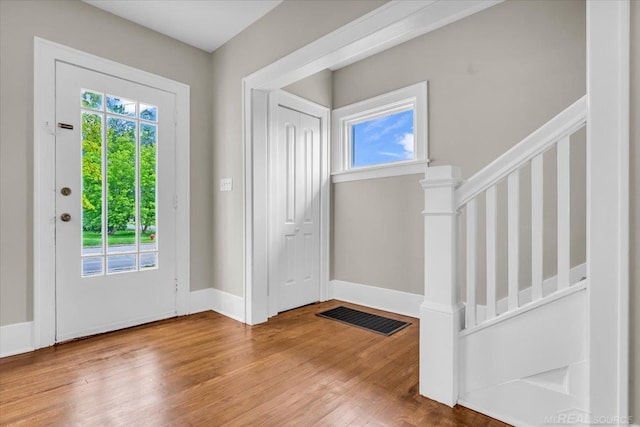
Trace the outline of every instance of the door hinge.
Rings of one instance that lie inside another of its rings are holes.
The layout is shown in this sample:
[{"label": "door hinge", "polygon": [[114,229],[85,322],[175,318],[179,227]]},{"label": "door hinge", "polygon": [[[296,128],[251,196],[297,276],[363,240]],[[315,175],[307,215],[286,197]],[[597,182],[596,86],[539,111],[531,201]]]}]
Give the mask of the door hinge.
[{"label": "door hinge", "polygon": [[177,209],[178,207],[178,195],[174,195],[173,205],[174,209]]},{"label": "door hinge", "polygon": [[174,279],[175,285],[175,290],[177,294],[178,291],[178,279],[176,278]]}]

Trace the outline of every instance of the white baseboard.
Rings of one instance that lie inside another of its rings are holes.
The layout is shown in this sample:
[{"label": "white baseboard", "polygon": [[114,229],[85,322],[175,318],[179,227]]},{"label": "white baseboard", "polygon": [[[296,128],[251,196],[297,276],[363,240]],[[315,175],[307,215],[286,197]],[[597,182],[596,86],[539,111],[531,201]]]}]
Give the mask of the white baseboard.
[{"label": "white baseboard", "polygon": [[2,326],[0,328],[0,357],[5,357],[23,353],[29,352],[34,350],[32,337],[33,333],[33,322],[22,322],[24,323],[19,323]]},{"label": "white baseboard", "polygon": [[209,310],[213,310],[214,293],[212,288],[207,288],[201,290],[191,291],[189,297],[189,314],[193,314]]},{"label": "white baseboard", "polygon": [[534,427],[527,424],[522,423],[522,421],[513,419],[508,416],[504,416],[504,414],[499,414],[491,409],[469,402],[468,402],[463,399],[458,399],[458,405],[459,405],[497,420],[501,421],[510,425],[522,427]]},{"label": "white baseboard", "polygon": [[424,295],[415,294],[383,288],[337,280],[332,280],[329,284],[329,294],[330,298],[391,312],[416,318],[419,318],[420,312],[420,306],[424,300]]},{"label": "white baseboard", "polygon": [[238,321],[244,322],[244,298],[213,288],[208,288],[190,292],[190,301],[189,314],[192,314],[201,312],[211,310]]},{"label": "white baseboard", "polygon": [[213,303],[212,310],[238,321],[244,323],[244,298],[234,295],[230,293],[213,288],[211,289],[213,296]]},{"label": "white baseboard", "polygon": [[[238,321],[244,322],[244,299],[226,292],[211,288],[204,289],[190,292],[189,299],[189,314],[212,310]],[[4,326],[0,326],[0,358],[28,352],[35,350],[33,343],[33,322],[24,322]]]}]

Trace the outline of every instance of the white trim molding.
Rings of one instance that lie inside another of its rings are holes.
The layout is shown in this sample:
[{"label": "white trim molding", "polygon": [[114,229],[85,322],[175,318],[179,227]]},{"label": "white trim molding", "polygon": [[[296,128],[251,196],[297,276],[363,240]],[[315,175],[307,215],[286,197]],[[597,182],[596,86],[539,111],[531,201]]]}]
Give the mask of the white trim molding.
[{"label": "white trim molding", "polygon": [[201,290],[191,291],[189,295],[189,314],[194,314],[206,311],[213,310],[214,302],[214,295],[213,288],[206,288]]},{"label": "white trim molding", "polygon": [[407,316],[419,318],[420,312],[420,306],[424,300],[424,295],[410,293],[367,285],[338,280],[331,280],[329,283],[329,299],[334,299]]},{"label": "white trim molding", "polygon": [[[188,295],[188,307],[187,312],[181,314],[194,314],[206,311],[213,311],[240,322],[243,322],[244,306],[244,298],[213,288],[206,288],[195,291],[191,291]],[[0,358],[30,352],[36,350],[33,344],[34,322],[19,323],[0,326]]]},{"label": "white trim molding", "polygon": [[[422,173],[428,161],[428,90],[427,81],[419,83],[333,110],[332,115],[332,179],[333,183],[356,180]],[[406,111],[413,111],[413,126],[414,144],[413,159],[407,160],[398,159],[387,163],[363,167],[352,167],[354,146],[352,138],[352,126],[371,120]]]},{"label": "white trim molding", "polygon": [[459,405],[472,410],[480,413],[495,419],[514,426],[525,427],[536,427],[527,424],[523,424],[521,420],[512,419],[512,418],[496,411],[487,406],[474,404],[476,403],[469,402],[463,399],[459,399],[458,402]]},{"label": "white trim molding", "polygon": [[209,288],[212,295],[212,310],[227,317],[244,323],[244,298],[232,294],[224,291],[213,288]]},{"label": "white trim molding", "polygon": [[417,174],[424,174],[428,161],[415,161],[415,162],[396,164],[391,163],[384,166],[377,166],[333,174],[330,179],[334,184],[353,181],[389,177]]},{"label": "white trim molding", "polygon": [[33,343],[33,322],[22,322],[24,323],[19,323],[0,326],[0,358],[14,355],[29,352],[34,350]]},{"label": "white trim molding", "polygon": [[588,310],[589,410],[594,417],[609,417],[629,414],[629,152],[630,22],[630,0],[609,1],[593,0],[586,3],[587,21],[587,88],[588,104],[587,127],[587,247]]},{"label": "white trim molding", "polygon": [[244,300],[243,298],[221,290],[213,288],[202,289],[190,292],[190,301],[189,314],[193,314],[208,311],[213,311],[240,322],[244,322]]},{"label": "white trim molding", "polygon": [[189,314],[194,314],[207,311],[214,311],[227,317],[244,323],[244,298],[232,294],[215,288],[208,288],[190,292],[190,301]]},{"label": "white trim molding", "polygon": [[264,322],[268,319],[268,284],[263,255],[257,256],[264,248],[264,241],[255,237],[267,234],[267,225],[263,217],[265,199],[258,188],[266,176],[261,172],[262,165],[256,168],[255,153],[262,148],[268,134],[268,107],[267,92],[276,90],[328,68],[336,69],[349,64],[476,13],[500,3],[503,0],[464,0],[453,2],[429,0],[410,1],[391,1],[346,25],[291,53],[246,77],[242,81],[243,125],[242,129],[243,147],[243,194],[244,198],[243,213],[245,221],[243,238],[244,244],[244,269],[245,323],[256,324]]},{"label": "white trim molding", "polygon": [[34,149],[34,198],[33,202],[34,270],[34,294],[33,348],[40,348],[53,345],[56,339],[55,320],[55,219],[55,137],[47,125],[55,123],[55,74],[56,62],[63,62],[143,84],[175,94],[176,102],[176,197],[177,204],[176,219],[176,276],[177,284],[176,311],[178,315],[187,314],[189,309],[190,271],[190,188],[189,182],[190,144],[190,89],[188,85],[52,42],[34,37],[34,115],[33,119]]}]

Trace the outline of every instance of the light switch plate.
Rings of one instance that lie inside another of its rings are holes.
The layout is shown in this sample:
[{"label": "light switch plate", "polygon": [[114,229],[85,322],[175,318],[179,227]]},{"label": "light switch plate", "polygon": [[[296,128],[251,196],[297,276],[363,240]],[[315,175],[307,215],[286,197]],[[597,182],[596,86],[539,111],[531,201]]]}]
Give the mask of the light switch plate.
[{"label": "light switch plate", "polygon": [[232,191],[233,186],[232,179],[233,178],[223,178],[221,179],[220,180],[220,191]]}]

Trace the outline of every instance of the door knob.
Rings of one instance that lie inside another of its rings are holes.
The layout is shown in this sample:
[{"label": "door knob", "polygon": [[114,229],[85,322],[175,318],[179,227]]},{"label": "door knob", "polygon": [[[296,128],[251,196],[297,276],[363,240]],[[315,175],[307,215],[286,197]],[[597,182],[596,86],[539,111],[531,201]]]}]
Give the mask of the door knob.
[{"label": "door knob", "polygon": [[62,195],[67,196],[71,194],[71,189],[68,187],[63,187],[60,191]]},{"label": "door knob", "polygon": [[69,222],[71,219],[71,215],[68,213],[62,213],[60,217],[63,222]]}]

